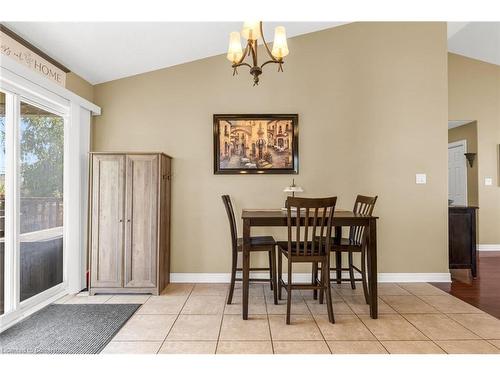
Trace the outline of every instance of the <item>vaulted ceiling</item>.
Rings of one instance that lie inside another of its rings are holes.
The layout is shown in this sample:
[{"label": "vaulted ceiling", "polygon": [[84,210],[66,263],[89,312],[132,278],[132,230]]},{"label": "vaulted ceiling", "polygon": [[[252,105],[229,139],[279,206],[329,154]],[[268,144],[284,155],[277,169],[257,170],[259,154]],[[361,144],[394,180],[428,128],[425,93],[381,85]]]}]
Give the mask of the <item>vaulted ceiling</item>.
[{"label": "vaulted ceiling", "polygon": [[500,22],[459,22],[457,23],[448,23],[448,50],[451,52],[493,64],[500,65]]},{"label": "vaulted ceiling", "polygon": [[[220,54],[226,52],[230,31],[241,30],[242,22],[74,22],[6,22],[5,26],[65,66],[91,83],[95,84],[159,69]],[[337,26],[344,23],[334,22],[265,22],[264,29],[266,40],[272,41],[275,26],[285,25],[289,38],[295,36]]]}]

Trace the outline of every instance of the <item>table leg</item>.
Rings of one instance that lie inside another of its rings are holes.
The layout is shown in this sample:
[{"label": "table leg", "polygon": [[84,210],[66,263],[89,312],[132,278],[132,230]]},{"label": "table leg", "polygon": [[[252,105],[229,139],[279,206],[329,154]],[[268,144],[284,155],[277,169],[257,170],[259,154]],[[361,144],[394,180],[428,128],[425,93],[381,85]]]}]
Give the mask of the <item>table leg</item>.
[{"label": "table leg", "polygon": [[242,253],[243,257],[242,272],[243,273],[242,278],[242,303],[243,309],[242,313],[243,317],[243,321],[248,319],[248,310],[249,288],[249,279],[250,257],[250,224],[249,220],[245,219],[243,221],[243,246]]},{"label": "table leg", "polygon": [[[342,274],[342,253],[338,250],[335,254],[336,274],[337,284],[341,284]],[[342,227],[336,225],[335,230],[335,244],[338,244],[337,245],[341,243],[342,233]]]},{"label": "table leg", "polygon": [[376,223],[376,219],[371,219],[367,228],[368,234],[368,244],[367,248],[368,254],[367,253],[368,263],[368,278],[369,288],[370,310],[370,314],[371,318],[376,319],[378,318],[378,292],[377,269],[377,244]]}]

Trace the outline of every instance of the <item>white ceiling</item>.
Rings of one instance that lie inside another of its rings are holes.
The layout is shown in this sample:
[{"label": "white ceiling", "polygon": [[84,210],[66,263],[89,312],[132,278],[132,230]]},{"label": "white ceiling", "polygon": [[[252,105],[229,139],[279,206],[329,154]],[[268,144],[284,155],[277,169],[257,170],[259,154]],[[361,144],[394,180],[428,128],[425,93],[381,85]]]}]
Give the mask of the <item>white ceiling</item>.
[{"label": "white ceiling", "polygon": [[448,129],[450,129],[458,127],[473,122],[473,120],[449,120],[448,123]]},{"label": "white ceiling", "polygon": [[[58,22],[6,22],[7,27],[91,83],[96,84],[175,65],[223,53],[226,51],[229,32],[241,29],[242,22]],[[449,51],[473,58],[500,65],[500,23],[476,22],[448,22],[448,43]],[[271,42],[275,25],[285,25],[289,37],[295,36],[344,24],[339,22],[265,22],[264,27],[267,40]]]},{"label": "white ceiling", "polygon": [[[5,22],[7,27],[92,84],[96,84],[167,67],[227,52],[229,32],[241,30],[242,22],[74,22]],[[339,22],[264,22],[265,40],[272,41],[275,26],[282,25],[286,27],[287,36],[291,37],[344,24]]]},{"label": "white ceiling", "polygon": [[450,22],[448,25],[448,50],[451,52],[476,59],[490,63],[500,65],[500,22]]}]

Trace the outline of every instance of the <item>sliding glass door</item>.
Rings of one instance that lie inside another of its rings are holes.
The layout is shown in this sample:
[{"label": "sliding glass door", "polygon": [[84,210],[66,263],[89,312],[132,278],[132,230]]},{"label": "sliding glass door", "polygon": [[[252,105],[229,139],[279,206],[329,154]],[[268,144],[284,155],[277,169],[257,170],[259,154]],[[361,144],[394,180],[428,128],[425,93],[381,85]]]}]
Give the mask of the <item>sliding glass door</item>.
[{"label": "sliding glass door", "polygon": [[31,104],[21,101],[20,106],[19,168],[20,220],[19,230],[20,252],[20,302],[63,282],[63,166],[64,144],[64,121],[63,117]]},{"label": "sliding glass door", "polygon": [[16,93],[0,92],[0,323],[11,321],[22,315],[22,311],[39,304],[63,290],[65,281],[64,233],[64,182],[65,118],[64,113],[51,109],[50,103],[41,103]]}]

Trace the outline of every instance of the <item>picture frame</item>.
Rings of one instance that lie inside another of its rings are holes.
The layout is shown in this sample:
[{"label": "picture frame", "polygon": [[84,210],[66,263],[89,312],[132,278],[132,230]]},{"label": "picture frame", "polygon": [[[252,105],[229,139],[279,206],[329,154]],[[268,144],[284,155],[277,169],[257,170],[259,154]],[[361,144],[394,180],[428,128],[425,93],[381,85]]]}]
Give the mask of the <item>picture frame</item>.
[{"label": "picture frame", "polygon": [[299,162],[298,137],[298,114],[213,114],[213,146],[214,174],[297,174]]}]

